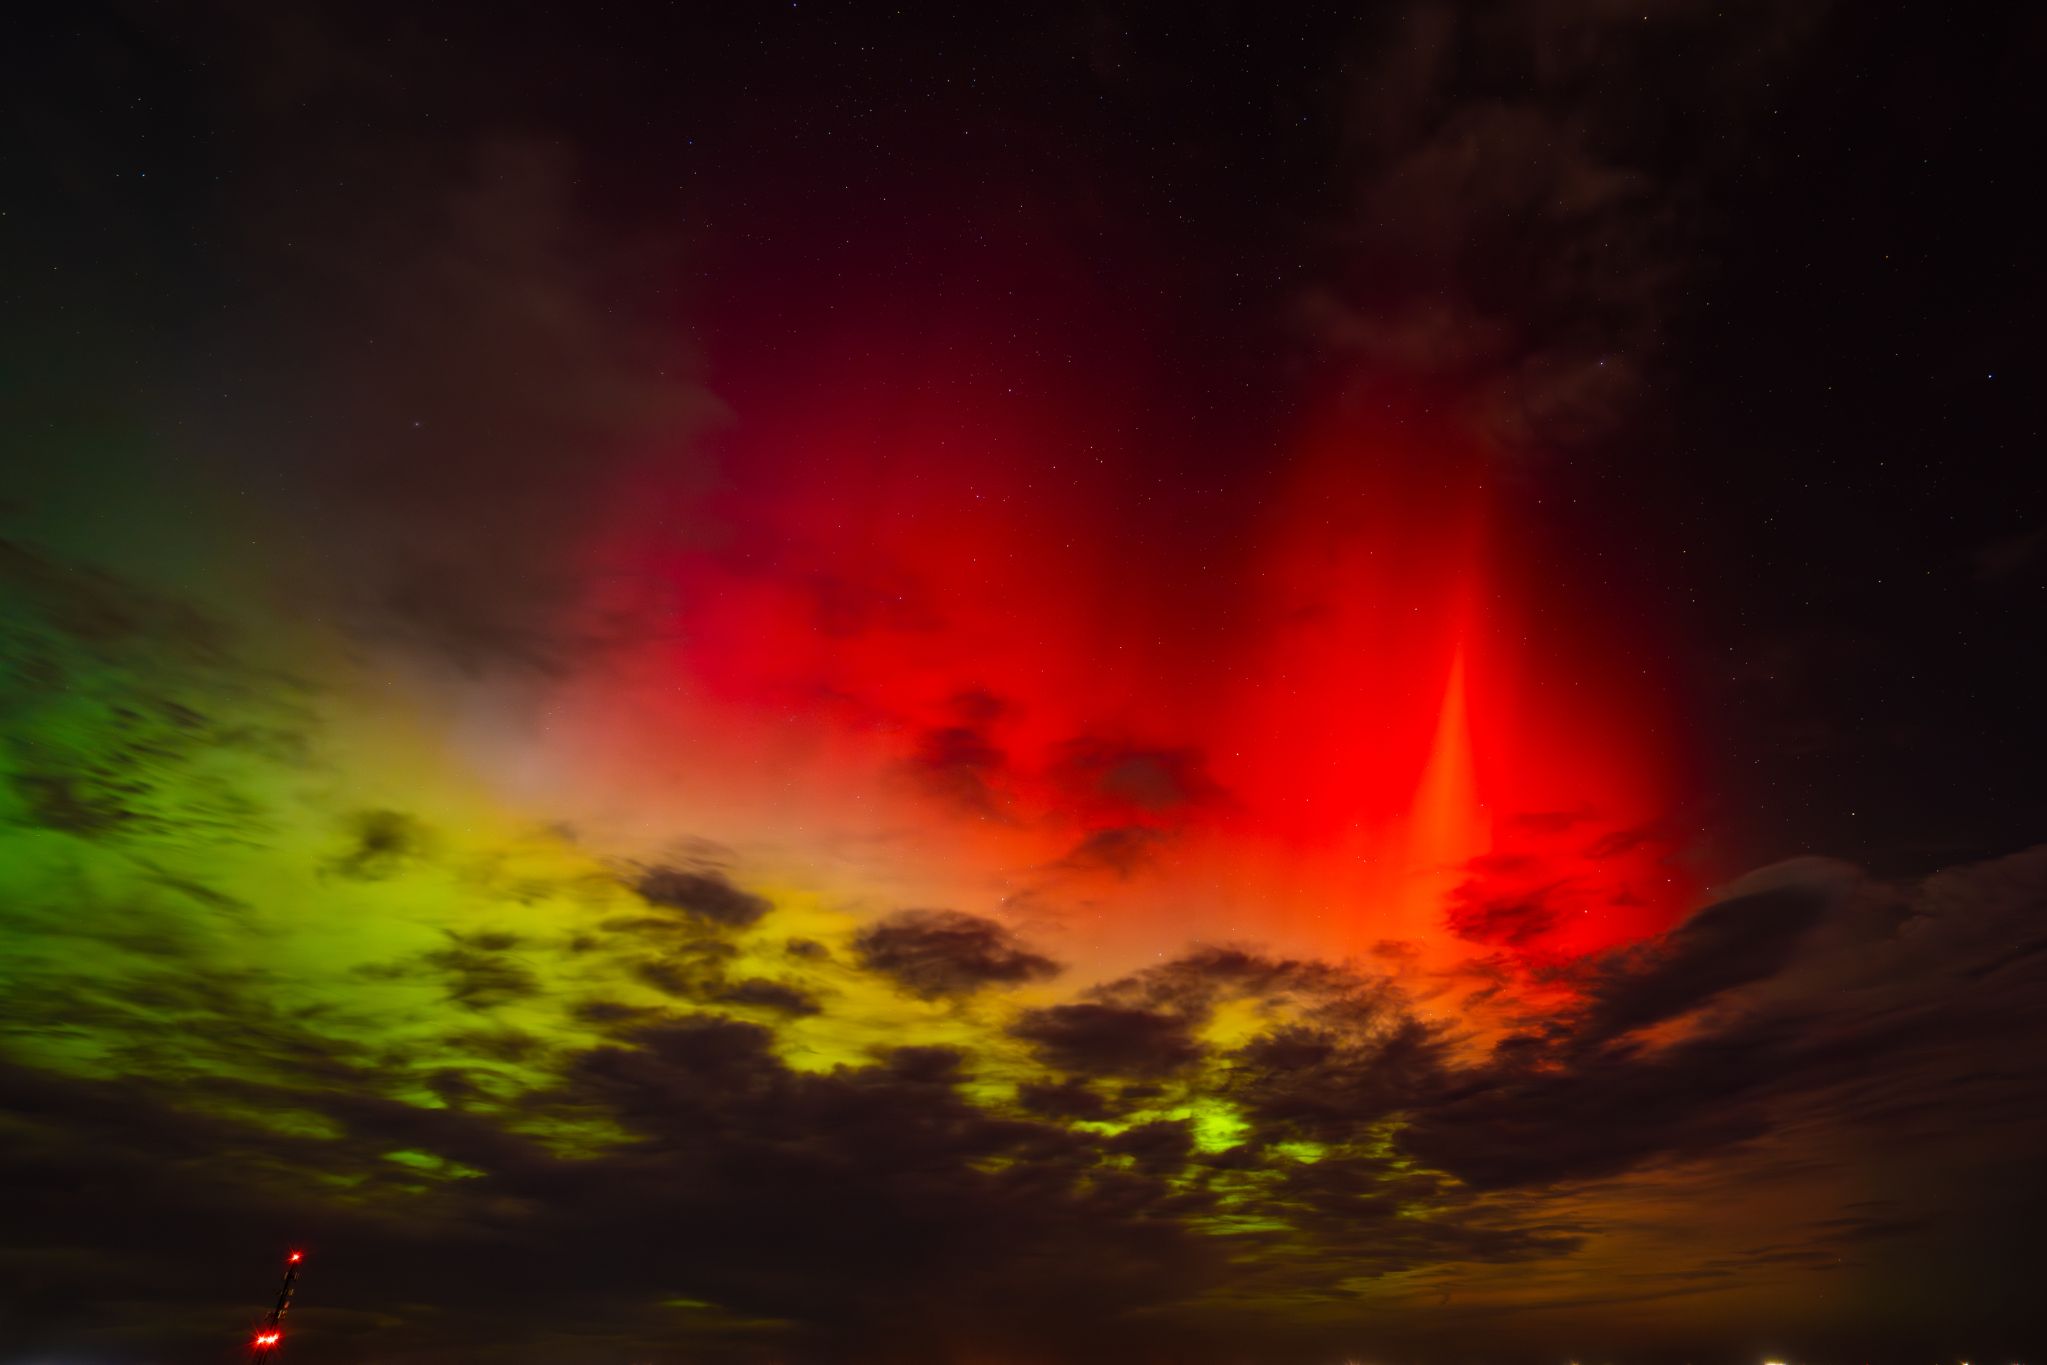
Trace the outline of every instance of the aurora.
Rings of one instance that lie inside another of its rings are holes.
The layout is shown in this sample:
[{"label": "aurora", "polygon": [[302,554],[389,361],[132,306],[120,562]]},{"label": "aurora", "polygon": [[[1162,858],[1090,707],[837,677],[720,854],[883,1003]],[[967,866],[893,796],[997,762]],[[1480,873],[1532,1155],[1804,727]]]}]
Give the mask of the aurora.
[{"label": "aurora", "polygon": [[[1392,5],[1353,15],[1080,7],[1041,15],[794,6],[714,13],[352,9],[295,3],[42,17],[24,29],[14,100],[0,581],[0,1363],[213,1361],[984,1365],[1897,1361],[2030,1358],[2046,1028],[2036,490],[2003,471],[2035,419],[2018,391],[2035,302],[2004,167],[2025,154],[2015,15],[1968,35],[1836,6]],[[1909,68],[1937,111],[1893,107]],[[1906,339],[1884,299],[1924,301]]]}]

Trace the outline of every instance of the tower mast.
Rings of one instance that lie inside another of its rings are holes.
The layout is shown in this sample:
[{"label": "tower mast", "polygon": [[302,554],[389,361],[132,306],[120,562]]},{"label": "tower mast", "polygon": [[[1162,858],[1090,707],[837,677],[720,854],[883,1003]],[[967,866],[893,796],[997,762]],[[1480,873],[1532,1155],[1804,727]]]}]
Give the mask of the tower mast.
[{"label": "tower mast", "polygon": [[302,1251],[294,1250],[287,1255],[283,1280],[275,1303],[252,1338],[252,1360],[266,1365],[275,1359],[282,1340],[281,1321],[291,1302],[304,1256]]}]

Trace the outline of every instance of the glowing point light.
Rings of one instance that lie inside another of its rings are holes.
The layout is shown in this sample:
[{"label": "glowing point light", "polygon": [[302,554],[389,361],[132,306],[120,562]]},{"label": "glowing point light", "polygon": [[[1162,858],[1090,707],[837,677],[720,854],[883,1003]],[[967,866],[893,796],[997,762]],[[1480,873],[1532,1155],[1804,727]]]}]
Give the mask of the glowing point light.
[{"label": "glowing point light", "polygon": [[281,1339],[281,1332],[272,1330],[258,1333],[254,1339],[254,1344],[261,1346],[269,1346],[277,1344]]},{"label": "glowing point light", "polygon": [[288,1258],[291,1263],[299,1263],[302,1259],[302,1253],[297,1251],[292,1251]]}]

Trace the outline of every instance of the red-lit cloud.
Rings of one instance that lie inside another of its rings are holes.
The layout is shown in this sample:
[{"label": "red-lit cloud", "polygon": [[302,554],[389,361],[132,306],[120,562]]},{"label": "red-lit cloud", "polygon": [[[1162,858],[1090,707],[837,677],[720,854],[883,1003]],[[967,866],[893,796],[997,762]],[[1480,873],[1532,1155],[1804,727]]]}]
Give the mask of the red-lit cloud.
[{"label": "red-lit cloud", "polygon": [[1483,453],[1453,425],[1414,411],[1337,409],[1290,438],[1287,459],[1204,502],[1174,485],[1199,473],[1093,458],[1090,439],[1114,418],[1046,380],[1020,401],[996,346],[969,361],[902,342],[797,384],[781,410],[741,412],[718,490],[669,483],[657,459],[639,470],[589,551],[599,584],[585,613],[639,622],[643,640],[565,687],[553,710],[567,771],[644,820],[650,807],[743,847],[771,839],[786,857],[824,862],[886,840],[906,891],[1059,920],[1113,954],[1191,936],[1245,936],[1341,954],[1408,939],[1436,962],[1503,952],[1524,960],[1576,955],[1667,927],[1690,892],[1672,865],[1675,770],[1656,679],[1628,661],[1628,623],[1536,579],[1517,554]]}]

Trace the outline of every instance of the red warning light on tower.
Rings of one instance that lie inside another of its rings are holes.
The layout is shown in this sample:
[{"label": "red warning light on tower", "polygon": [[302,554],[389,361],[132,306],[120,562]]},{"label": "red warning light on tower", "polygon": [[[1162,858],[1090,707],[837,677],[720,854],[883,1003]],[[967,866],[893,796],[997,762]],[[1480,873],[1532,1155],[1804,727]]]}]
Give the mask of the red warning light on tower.
[{"label": "red warning light on tower", "polygon": [[282,1342],[281,1320],[291,1303],[304,1254],[299,1249],[288,1252],[282,1285],[274,1305],[252,1337],[251,1343],[253,1358],[260,1362],[271,1361]]}]

